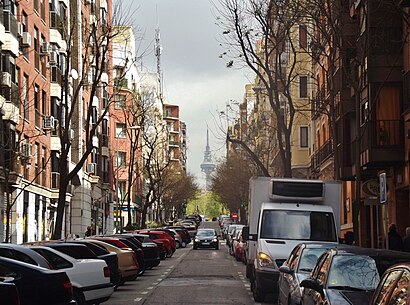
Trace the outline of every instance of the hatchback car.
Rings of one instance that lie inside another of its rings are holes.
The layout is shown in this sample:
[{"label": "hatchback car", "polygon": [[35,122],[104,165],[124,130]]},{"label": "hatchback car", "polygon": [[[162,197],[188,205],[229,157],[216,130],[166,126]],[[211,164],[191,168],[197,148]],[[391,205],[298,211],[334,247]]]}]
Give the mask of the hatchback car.
[{"label": "hatchback car", "polygon": [[355,247],[347,249],[342,248],[338,249],[331,249],[322,254],[317,263],[310,276],[301,282],[299,286],[304,287],[302,295],[302,304],[307,305],[356,305],[369,304],[373,294],[380,280],[381,275],[392,265],[402,262],[410,261],[410,253],[377,249]]},{"label": "hatchback car", "polygon": [[373,305],[404,305],[410,303],[410,263],[403,263],[398,265],[395,265],[387,269],[377,287],[370,304]]},{"label": "hatchback car", "polygon": [[299,243],[292,251],[288,258],[279,269],[280,273],[278,283],[279,286],[278,305],[299,305],[301,302],[301,294],[302,290],[300,286],[300,282],[309,276],[310,273],[315,266],[319,257],[326,251],[333,247],[336,247],[340,244],[334,243]]},{"label": "hatchback car", "polygon": [[194,238],[193,249],[204,248],[215,248],[217,251],[219,248],[219,240],[218,235],[215,229],[198,229],[197,233]]}]

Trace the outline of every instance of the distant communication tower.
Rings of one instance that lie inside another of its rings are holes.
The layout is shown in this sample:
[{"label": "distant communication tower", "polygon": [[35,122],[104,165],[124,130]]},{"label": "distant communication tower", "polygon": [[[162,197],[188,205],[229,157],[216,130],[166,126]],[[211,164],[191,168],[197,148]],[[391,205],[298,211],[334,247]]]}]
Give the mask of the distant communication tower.
[{"label": "distant communication tower", "polygon": [[162,99],[163,92],[162,81],[161,59],[162,50],[162,46],[160,40],[160,30],[159,25],[158,25],[155,31],[155,44],[154,48],[155,54],[157,61],[157,67],[158,87],[160,98]]},{"label": "distant communication tower", "polygon": [[215,169],[215,165],[212,161],[212,157],[210,148],[209,143],[209,132],[207,128],[207,143],[206,148],[204,152],[204,160],[202,164],[200,165],[201,169],[202,172],[205,173],[205,190],[208,190],[210,181],[211,179],[211,175],[214,171]]}]

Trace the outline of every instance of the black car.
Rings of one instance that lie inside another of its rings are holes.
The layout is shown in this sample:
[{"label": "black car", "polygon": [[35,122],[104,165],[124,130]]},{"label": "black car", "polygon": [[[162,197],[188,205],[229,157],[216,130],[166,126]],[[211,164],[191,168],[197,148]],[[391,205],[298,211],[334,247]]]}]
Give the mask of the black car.
[{"label": "black car", "polygon": [[215,248],[217,251],[219,248],[219,238],[217,233],[215,229],[198,229],[198,230],[194,238],[193,249],[204,248]]},{"label": "black car", "polygon": [[[0,257],[0,282],[14,284],[17,288],[20,305],[72,305],[76,304],[73,300],[73,287],[66,273],[61,271],[51,270],[40,267],[8,258]],[[0,302],[4,302],[3,295],[1,296]]]},{"label": "black car", "polygon": [[19,305],[21,304],[19,298],[19,297],[16,285],[12,283],[8,283],[2,282],[0,279],[0,295],[1,297],[0,304],[4,305],[8,304],[13,305]]},{"label": "black car", "polygon": [[[150,235],[145,234],[135,233],[131,233],[134,237],[138,239],[141,243],[146,244],[152,244],[152,243],[157,246],[158,252],[158,253],[160,260],[165,260],[167,255],[167,253],[164,245],[163,242],[157,241],[152,240],[149,236]],[[158,260],[158,266],[160,262]]]},{"label": "black car", "polygon": [[158,245],[151,241],[146,242],[145,243],[143,238],[142,241],[138,238],[137,234],[131,233],[127,233],[120,235],[124,238],[131,239],[138,243],[142,250],[143,250],[146,270],[147,269],[151,269],[154,267],[158,266],[160,262],[160,258],[159,249]]},{"label": "black car", "polygon": [[302,295],[302,304],[307,305],[356,305],[369,304],[382,275],[388,267],[397,263],[410,261],[410,253],[377,249],[355,247],[353,248],[343,248],[331,249],[322,254],[318,260],[317,263],[310,276],[301,282],[299,286],[304,287]]}]

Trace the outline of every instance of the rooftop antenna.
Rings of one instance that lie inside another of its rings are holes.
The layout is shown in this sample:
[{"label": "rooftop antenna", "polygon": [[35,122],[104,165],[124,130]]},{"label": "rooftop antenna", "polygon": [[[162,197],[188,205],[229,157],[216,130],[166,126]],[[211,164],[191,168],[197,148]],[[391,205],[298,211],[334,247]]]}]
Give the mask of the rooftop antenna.
[{"label": "rooftop antenna", "polygon": [[157,26],[155,30],[155,45],[154,47],[155,55],[157,59],[157,69],[158,87],[161,101],[163,96],[162,79],[161,63],[161,59],[162,47],[160,41],[160,35],[159,20],[157,7],[156,6],[157,22]]}]

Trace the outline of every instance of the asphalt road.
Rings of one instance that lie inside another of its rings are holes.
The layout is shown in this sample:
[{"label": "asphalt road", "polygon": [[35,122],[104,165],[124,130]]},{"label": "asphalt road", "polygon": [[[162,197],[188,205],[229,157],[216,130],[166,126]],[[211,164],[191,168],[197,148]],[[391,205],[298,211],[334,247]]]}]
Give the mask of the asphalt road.
[{"label": "asphalt road", "polygon": [[[249,281],[245,276],[245,266],[229,255],[224,239],[220,244],[220,250],[208,249],[192,250],[192,243],[185,248],[177,249],[172,258],[161,261],[160,265],[152,270],[147,270],[144,275],[132,282],[128,282],[119,288],[104,305],[138,305],[142,304],[183,305],[201,304],[199,305],[224,304],[240,305],[245,304],[261,304],[254,302],[251,294]],[[217,222],[205,222],[200,226],[217,228]]]}]

